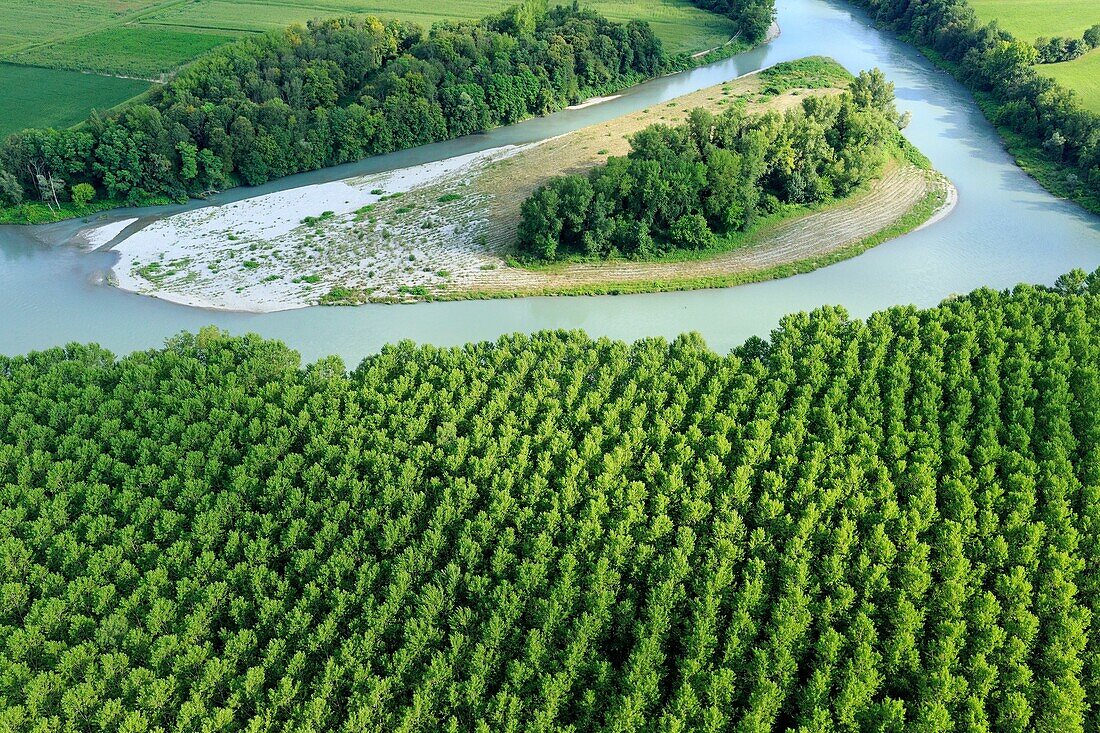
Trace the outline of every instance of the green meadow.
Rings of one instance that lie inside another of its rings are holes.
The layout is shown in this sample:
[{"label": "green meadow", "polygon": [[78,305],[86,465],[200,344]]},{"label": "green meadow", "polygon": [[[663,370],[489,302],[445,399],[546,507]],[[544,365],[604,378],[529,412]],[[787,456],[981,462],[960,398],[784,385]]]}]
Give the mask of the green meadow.
[{"label": "green meadow", "polygon": [[61,70],[22,66],[0,63],[0,97],[3,101],[3,112],[0,116],[0,137],[30,127],[66,127],[84,120],[92,109],[107,109],[134,97],[149,88],[148,82]]},{"label": "green meadow", "polygon": [[[293,3],[265,0],[238,2],[231,0],[211,0],[207,2],[177,4],[146,17],[142,23],[171,27],[222,32],[251,32],[275,29],[316,17],[331,17],[353,13],[395,17],[427,25],[439,20],[472,20],[497,12],[513,4],[514,0],[456,0],[444,3],[426,0],[305,0]],[[726,19],[693,6],[685,0],[592,0],[588,5],[613,20],[642,19],[648,21],[672,52],[693,51],[714,47],[728,40],[734,31],[731,23]]]},{"label": "green meadow", "polygon": [[[1040,37],[1080,38],[1085,30],[1100,21],[1100,1],[1095,0],[977,0],[969,0],[981,21],[996,21],[1000,27],[1022,40],[1032,41]],[[1082,57],[1066,63],[1040,65],[1037,70],[1078,93],[1083,106],[1100,113],[1100,50],[1095,50]]]},{"label": "green meadow", "polygon": [[988,0],[969,0],[981,21],[986,22],[996,20],[1001,27],[1022,40],[1033,41],[1040,36],[1051,37],[1079,37],[1089,26],[1100,22],[1100,2],[1094,0]]},{"label": "green meadow", "polygon": [[127,25],[107,29],[36,47],[11,57],[21,63],[57,68],[145,78],[154,80],[202,54],[233,39],[233,34],[156,27],[143,25]]},{"label": "green meadow", "polygon": [[1082,105],[1093,112],[1100,113],[1100,49],[1096,49],[1084,56],[1069,62],[1040,66],[1039,70],[1064,86],[1074,90],[1078,93]]}]

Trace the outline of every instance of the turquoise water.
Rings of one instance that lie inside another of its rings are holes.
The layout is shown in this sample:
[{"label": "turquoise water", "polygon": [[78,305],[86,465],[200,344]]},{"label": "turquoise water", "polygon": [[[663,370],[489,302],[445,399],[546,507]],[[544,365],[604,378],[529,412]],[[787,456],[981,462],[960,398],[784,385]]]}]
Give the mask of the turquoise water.
[{"label": "turquoise water", "polygon": [[[445,346],[493,338],[508,332],[582,328],[590,334],[629,340],[698,330],[717,351],[726,351],[753,334],[766,335],[784,313],[838,303],[858,317],[894,304],[933,305],[946,296],[984,286],[1003,288],[1022,281],[1048,283],[1074,266],[1090,270],[1100,266],[1100,219],[1051,196],[1017,168],[964,88],[903,43],[871,27],[865,17],[841,3],[824,0],[778,0],[781,36],[770,44],[720,63],[638,86],[614,101],[580,110],[567,111],[492,132],[281,180],[258,189],[240,189],[218,196],[217,203],[280,189],[406,166],[506,144],[533,141],[633,111],[786,60],[817,54],[834,57],[852,71],[879,66],[896,85],[899,108],[913,112],[906,134],[959,189],[959,204],[944,221],[879,246],[856,258],[805,275],[728,289],[627,296],[547,298],[306,309],[269,314],[224,313],[188,308],[96,284],[114,261],[112,253],[85,253],[63,244],[80,225],[72,222],[42,227],[0,227],[0,353],[13,354],[74,341],[99,343],[119,353],[161,345],[171,334],[214,324],[236,333],[252,331],[288,342],[309,360],[335,352],[352,365],[384,344],[406,338]],[[164,216],[184,207],[116,213],[146,217]]]}]

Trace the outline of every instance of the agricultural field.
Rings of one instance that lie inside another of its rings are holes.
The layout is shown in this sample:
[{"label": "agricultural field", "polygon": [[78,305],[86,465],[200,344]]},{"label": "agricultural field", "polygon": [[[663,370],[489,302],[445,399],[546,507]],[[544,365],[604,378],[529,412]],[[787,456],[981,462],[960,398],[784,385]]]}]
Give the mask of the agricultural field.
[{"label": "agricultural field", "polygon": [[117,105],[145,91],[149,86],[148,82],[61,70],[21,66],[0,63],[0,88],[3,100],[3,112],[0,116],[0,137],[30,127],[67,127],[84,120],[92,109],[106,109]]},{"label": "agricultural field", "polygon": [[1032,41],[1041,36],[1079,37],[1090,26],[1100,21],[1100,5],[1094,0],[1058,0],[1052,3],[1048,0],[969,0],[981,22],[996,21],[1000,27],[1023,40]]},{"label": "agricultural field", "polygon": [[[252,32],[276,29],[317,17],[328,17],[359,13],[401,18],[427,26],[439,20],[474,20],[499,11],[513,4],[513,0],[460,0],[443,4],[422,0],[313,0],[291,3],[268,0],[237,2],[229,0],[209,0],[202,2],[173,5],[144,19],[144,24],[222,32]],[[723,17],[695,8],[684,0],[593,0],[587,4],[614,21],[647,20],[672,52],[695,51],[720,45],[730,38],[734,31],[731,23]]]},{"label": "agricultural field", "polygon": [[[274,30],[314,18],[362,14],[396,17],[426,25],[442,20],[474,20],[499,11],[512,4],[512,0],[459,0],[445,4],[416,0],[303,0],[294,3],[277,0],[236,1],[232,0],[200,0],[193,2],[138,0],[87,0],[73,4],[64,0],[48,0],[32,4],[16,0],[0,0],[0,12],[9,31],[0,30],[0,59],[24,64],[154,78],[239,35]],[[686,0],[595,0],[589,5],[613,20],[645,19],[672,52],[696,51],[721,45],[736,31],[726,18],[694,7]]]},{"label": "agricultural field", "polygon": [[1096,113],[1100,113],[1100,49],[1096,49],[1082,57],[1069,62],[1041,66],[1040,70],[1060,84],[1077,92],[1084,107]]},{"label": "agricultural field", "polygon": [[623,343],[559,330],[446,349],[403,341],[366,358],[352,372],[335,356],[308,365],[282,343],[206,330],[121,359],[97,346],[70,345],[0,361],[0,729],[7,731],[430,731],[438,733],[712,731],[1097,731],[1100,693],[1100,519],[1097,391],[1100,362],[1100,277],[1077,272],[1060,279],[1058,289],[979,290],[926,311],[901,305],[857,321],[835,305],[787,316],[770,335],[720,357],[696,335]]},{"label": "agricultural field", "polygon": [[14,56],[19,62],[39,66],[142,78],[156,80],[203,53],[234,39],[235,35],[206,31],[180,30],[139,25],[108,28],[104,30],[37,47]]},{"label": "agricultural field", "polygon": [[28,0],[0,0],[0,18],[5,19],[0,25],[0,55],[5,56],[28,47],[86,33],[105,27],[125,23],[151,8],[158,8],[169,4],[163,0]]},{"label": "agricultural field", "polygon": [[[1045,0],[970,0],[981,21],[996,21],[1001,27],[1022,40],[1033,41],[1040,37],[1080,38],[1085,30],[1100,21],[1100,4],[1094,0],[1058,0],[1055,4]],[[1039,65],[1038,70],[1064,86],[1077,92],[1083,106],[1095,112],[1100,112],[1100,50],[1095,50],[1085,56],[1065,63]]]}]

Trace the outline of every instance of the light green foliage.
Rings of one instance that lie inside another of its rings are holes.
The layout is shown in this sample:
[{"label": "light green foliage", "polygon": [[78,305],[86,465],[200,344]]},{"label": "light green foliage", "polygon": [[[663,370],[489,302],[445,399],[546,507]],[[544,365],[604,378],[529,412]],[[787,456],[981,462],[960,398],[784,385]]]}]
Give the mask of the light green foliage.
[{"label": "light green foliage", "polygon": [[0,63],[0,137],[31,127],[67,127],[84,120],[92,109],[106,110],[136,96],[150,87],[145,81],[82,74],[75,72],[22,66]]},{"label": "light green foliage", "polygon": [[93,186],[87,183],[78,183],[72,187],[71,196],[73,203],[79,208],[85,207],[91,202],[95,195],[95,190]]},{"label": "light green foliage", "polygon": [[771,336],[719,357],[694,336],[626,344],[559,331],[449,349],[397,344],[368,359],[349,375],[335,357],[301,369],[298,356],[279,343],[204,331],[120,360],[96,347],[73,345],[0,362],[0,729],[14,733],[36,730],[538,731],[1003,730],[1094,731],[1100,726],[1100,572],[1100,281],[1078,272],[1059,281],[1061,293],[1024,285],[1008,294],[983,290],[926,311],[901,306],[856,322],[837,307],[788,316]]}]

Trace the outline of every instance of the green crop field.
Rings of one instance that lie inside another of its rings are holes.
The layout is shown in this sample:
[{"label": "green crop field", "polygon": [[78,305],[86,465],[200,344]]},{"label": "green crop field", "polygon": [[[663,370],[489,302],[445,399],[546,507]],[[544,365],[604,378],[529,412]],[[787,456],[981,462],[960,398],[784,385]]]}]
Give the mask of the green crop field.
[{"label": "green crop field", "polygon": [[[468,20],[480,18],[512,5],[514,0],[458,0],[446,4],[421,0],[304,0],[294,3],[266,0],[239,2],[232,0],[209,0],[204,2],[177,4],[146,16],[141,22],[181,28],[241,32],[270,30],[317,17],[327,17],[357,13],[400,18],[427,25],[439,20],[452,19]],[[613,20],[645,19],[649,22],[671,51],[692,51],[716,46],[726,41],[734,31],[732,24],[722,17],[696,8],[684,0],[593,0],[589,5]]]},{"label": "green crop field", "polygon": [[126,25],[79,36],[56,43],[44,45],[13,55],[12,59],[22,63],[65,69],[82,70],[154,79],[177,68],[182,64],[234,38],[230,34],[140,25]]},{"label": "green crop field", "polygon": [[1082,105],[1094,112],[1100,113],[1100,49],[1096,49],[1082,57],[1069,62],[1039,66],[1039,70],[1067,88],[1073,89],[1079,94]]},{"label": "green crop field", "polygon": [[[273,30],[314,18],[358,14],[397,17],[427,25],[439,20],[472,20],[497,12],[512,4],[513,0],[457,0],[445,3],[411,0],[198,0],[183,2],[179,0],[43,0],[31,4],[23,0],[0,0],[0,17],[6,18],[0,33],[0,59],[52,67],[146,76],[162,74],[239,34]],[[614,20],[646,19],[672,52],[691,51],[714,47],[728,40],[735,30],[729,20],[694,7],[686,0],[593,0],[589,5]]]},{"label": "green crop field", "polygon": [[[1001,27],[1022,40],[1032,41],[1040,37],[1080,38],[1086,29],[1100,22],[1100,2],[1094,0],[976,0],[970,0],[981,21],[996,21]],[[1071,62],[1041,65],[1037,69],[1066,87],[1075,90],[1086,108],[1100,112],[1100,51],[1095,51]]]},{"label": "green crop field", "polygon": [[1031,41],[1041,36],[1079,37],[1089,26],[1100,22],[1100,3],[1095,0],[1001,0],[970,0],[980,20],[985,21],[996,20],[1001,27],[1021,39]]},{"label": "green crop field", "polygon": [[149,9],[166,5],[163,0],[0,0],[0,17],[3,21],[0,25],[0,54],[7,54],[22,48],[71,36],[86,33],[91,30],[124,22]]},{"label": "green crop field", "polygon": [[119,104],[141,93],[150,86],[147,82],[51,69],[0,64],[0,96],[3,100],[3,112],[0,116],[0,137],[28,127],[67,127],[83,120],[93,108],[106,109]]}]

